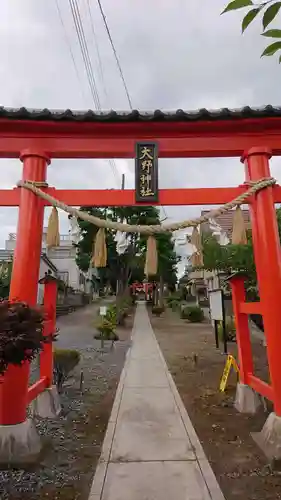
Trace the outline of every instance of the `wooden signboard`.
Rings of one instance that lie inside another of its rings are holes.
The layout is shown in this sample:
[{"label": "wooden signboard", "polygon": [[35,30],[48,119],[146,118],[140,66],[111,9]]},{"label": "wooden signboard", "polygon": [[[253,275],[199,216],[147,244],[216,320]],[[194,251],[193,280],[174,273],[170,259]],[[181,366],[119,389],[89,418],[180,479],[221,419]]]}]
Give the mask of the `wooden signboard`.
[{"label": "wooden signboard", "polygon": [[217,289],[215,290],[211,290],[209,291],[210,311],[211,319],[215,321],[223,321],[224,317],[223,310],[223,298],[222,291],[221,289]]},{"label": "wooden signboard", "polygon": [[227,354],[227,341],[226,326],[225,317],[224,302],[223,289],[215,289],[213,290],[209,290],[210,312],[210,316],[214,324],[215,333],[216,347],[219,348],[219,324],[221,322],[223,333],[224,354]]},{"label": "wooden signboard", "polygon": [[157,144],[150,142],[136,142],[135,163],[135,201],[138,203],[157,203],[158,201],[158,151]]}]

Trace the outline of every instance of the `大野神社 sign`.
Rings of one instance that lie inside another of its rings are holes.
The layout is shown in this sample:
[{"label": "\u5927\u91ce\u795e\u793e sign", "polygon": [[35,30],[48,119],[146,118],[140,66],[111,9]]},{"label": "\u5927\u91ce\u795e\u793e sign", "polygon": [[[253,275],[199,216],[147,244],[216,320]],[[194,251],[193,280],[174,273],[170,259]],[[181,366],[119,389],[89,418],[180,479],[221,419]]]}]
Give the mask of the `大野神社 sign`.
[{"label": "\u5927\u91ce\u795e\u793e sign", "polygon": [[146,143],[137,143],[136,146],[135,169],[135,198],[137,203],[142,202],[158,202],[158,167],[157,144],[148,142]]}]

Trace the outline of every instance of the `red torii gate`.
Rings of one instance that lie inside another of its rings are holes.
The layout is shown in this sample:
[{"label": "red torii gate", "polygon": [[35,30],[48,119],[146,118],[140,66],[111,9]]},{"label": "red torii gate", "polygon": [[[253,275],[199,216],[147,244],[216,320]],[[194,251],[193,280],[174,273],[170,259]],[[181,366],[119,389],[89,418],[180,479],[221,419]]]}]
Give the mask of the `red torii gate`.
[{"label": "red torii gate", "polygon": [[147,282],[143,283],[135,282],[131,284],[130,287],[134,294],[136,294],[140,289],[143,293],[144,292],[146,299],[150,291],[152,294],[153,288],[153,283]]},{"label": "red torii gate", "polygon": [[[272,155],[281,155],[281,109],[268,106],[260,111],[247,108],[236,111],[224,110],[211,112],[206,110],[188,113],[179,110],[174,113],[155,112],[150,114],[137,112],[121,113],[114,112],[106,113],[37,110],[29,111],[24,108],[17,110],[0,108],[0,158],[20,158],[23,164],[22,179],[45,184],[47,177],[47,167],[53,158],[134,158],[136,141],[157,141],[159,158],[224,157],[241,157],[245,167],[245,181],[254,181],[270,176],[269,160]],[[246,303],[243,283],[239,277],[232,282],[241,378],[240,382],[273,401],[275,414],[281,418],[281,282],[280,245],[274,204],[281,201],[281,187],[276,185],[262,190],[249,200],[255,257],[260,295],[260,301],[256,303]],[[10,298],[25,301],[32,305],[36,303],[44,208],[47,203],[26,189],[16,188],[11,190],[0,190],[0,206],[19,206],[18,226],[10,293]],[[26,420],[29,367],[26,363],[22,368],[10,366],[0,385],[0,426],[16,425]],[[236,187],[227,188],[173,189],[159,190],[159,205],[205,205],[224,204],[247,190],[247,184]],[[74,206],[123,206],[135,204],[134,190],[58,190],[52,187],[44,187],[45,191],[67,204]],[[247,316],[251,313],[259,313],[263,316],[271,381],[271,386],[257,378],[254,373]]]}]

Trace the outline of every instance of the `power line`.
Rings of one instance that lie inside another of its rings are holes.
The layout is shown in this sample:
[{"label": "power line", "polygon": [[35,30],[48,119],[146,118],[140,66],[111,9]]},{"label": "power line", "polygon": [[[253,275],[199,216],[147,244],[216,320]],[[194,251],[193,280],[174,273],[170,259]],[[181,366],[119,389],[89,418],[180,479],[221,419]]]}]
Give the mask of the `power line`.
[{"label": "power line", "polygon": [[[96,82],[84,30],[79,7],[76,0],[69,0],[70,7],[79,44],[86,72],[87,78],[96,109],[101,111],[101,105]],[[107,33],[123,83],[130,109],[133,110],[132,103],[120,62],[114,44],[106,19],[102,6],[101,0],[98,0],[99,7]],[[104,89],[107,95],[101,60],[95,29],[90,5],[89,0],[87,0],[87,4],[92,31],[97,52],[99,68]],[[56,1],[57,8],[61,23],[63,27],[73,63],[79,82],[81,83],[80,75],[77,67],[72,49],[68,39],[61,11],[57,0]],[[115,162],[113,159],[109,159],[108,161],[113,171],[115,177],[120,175]],[[166,218],[169,218],[164,207],[161,207]]]},{"label": "power line", "polygon": [[81,87],[82,88],[80,88],[83,99],[85,100],[85,94],[84,94],[82,82],[75,59],[74,54],[71,47],[70,41],[67,35],[67,31],[64,22],[61,10],[59,4],[58,0],[55,0],[56,5],[61,24],[63,28],[65,40],[68,47],[73,64],[77,78],[78,81]]},{"label": "power line", "polygon": [[[132,111],[133,108],[132,101],[129,92],[124,75],[118,55],[116,50],[110,30],[108,25],[104,11],[102,5],[101,0],[97,0],[98,6],[103,19],[104,24],[113,52],[119,71],[124,87],[128,101],[129,106]],[[160,207],[162,208],[165,218],[169,218],[168,217],[166,210],[164,206]]]},{"label": "power line", "polygon": [[[78,6],[76,2],[72,3],[71,0],[69,2],[71,9],[81,52],[83,59],[92,96],[93,97],[96,109],[101,110],[100,102],[98,94],[97,86],[94,78],[93,71],[85,37],[81,18]],[[66,41],[77,77],[78,80],[81,86],[81,93],[84,100],[86,101],[81,78],[78,69],[68,36],[67,37],[67,32],[58,0],[55,0],[58,13],[63,29]],[[109,159],[108,161],[113,171],[115,177],[120,175],[113,159]]]},{"label": "power line", "polygon": [[[82,21],[79,8],[76,0],[69,0],[78,38],[88,78],[91,90],[95,105],[97,110],[101,111],[101,105],[98,93],[96,82],[94,77],[94,73],[90,57]],[[111,167],[114,174],[117,183],[119,186],[119,179],[116,178],[119,174],[117,167],[113,159],[109,159],[108,162]]]},{"label": "power line", "polygon": [[131,111],[133,108],[132,103],[128,89],[122,69],[112,37],[109,28],[103,8],[101,2],[101,0],[97,0],[98,2],[99,9],[101,13],[106,30],[114,55],[119,71],[124,87],[128,101]]},{"label": "power line", "polygon": [[69,0],[69,2],[77,36],[84,64],[91,93],[94,100],[95,105],[96,109],[100,109],[100,102],[98,94],[92,66],[91,61],[89,55],[87,44],[83,27],[80,14],[79,8],[76,0]]},{"label": "power line", "polygon": [[[97,85],[95,80],[94,73],[90,57],[86,38],[80,13],[79,7],[76,0],[69,0],[69,3],[72,15],[77,36],[83,60],[90,89],[94,102],[96,110],[101,111],[101,105],[98,93]],[[110,159],[108,161],[113,171],[115,178],[120,176],[114,160]],[[119,180],[116,180],[119,186]]]},{"label": "power line", "polygon": [[108,97],[105,80],[103,71],[103,67],[101,59],[98,41],[95,28],[91,9],[90,4],[90,0],[87,0],[87,6],[91,27],[91,31],[92,29],[94,43],[97,54],[98,62],[98,66],[101,80],[106,98],[108,98]]},{"label": "power line", "polygon": [[73,5],[75,13],[74,22],[76,21],[77,26],[82,44],[85,57],[87,64],[88,72],[90,81],[95,94],[96,100],[95,99],[96,108],[99,109],[100,107],[100,103],[97,86],[96,81],[88,48],[82,21],[80,13],[80,10],[78,5],[77,0],[72,0]]}]

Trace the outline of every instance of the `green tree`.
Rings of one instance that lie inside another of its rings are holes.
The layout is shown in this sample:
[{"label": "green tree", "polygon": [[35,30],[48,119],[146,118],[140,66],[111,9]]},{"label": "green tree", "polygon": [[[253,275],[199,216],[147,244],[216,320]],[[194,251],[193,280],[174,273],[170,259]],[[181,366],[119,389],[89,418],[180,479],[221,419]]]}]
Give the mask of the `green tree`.
[{"label": "green tree", "polygon": [[[163,298],[164,284],[167,284],[169,290],[173,291],[177,282],[177,263],[179,262],[179,258],[176,254],[174,248],[174,244],[170,233],[161,233],[156,235],[157,246],[158,256],[158,274],[151,278],[155,281],[159,282],[160,287],[160,291],[159,296],[155,297],[155,302],[160,302],[160,305],[163,305]],[[146,247],[146,238],[142,237],[141,246],[141,251],[143,255],[145,255]]]},{"label": "green tree", "polygon": [[[271,23],[275,20],[281,8],[281,2],[274,0],[261,1],[255,2],[251,0],[232,0],[225,8],[221,14],[241,9],[248,9],[248,10],[242,21],[242,32],[243,34],[248,27],[256,18],[260,17],[262,22],[262,31],[261,35],[272,40],[270,44],[266,47],[260,57],[267,56],[272,56],[281,50],[281,29],[267,29]],[[279,55],[279,63],[281,63],[281,55]]]},{"label": "green tree", "polygon": [[256,271],[255,267],[251,231],[248,231],[248,241],[247,245],[235,245],[229,244],[225,246],[221,246],[218,242],[215,237],[211,235],[207,235],[203,241],[203,253],[204,269],[211,271],[224,272],[222,273],[230,274],[234,272],[243,272],[247,275],[246,288],[249,294],[255,295],[257,287]]},{"label": "green tree", "polygon": [[[248,241],[247,245],[235,245],[229,244],[225,246],[221,246],[213,235],[209,234],[204,236],[202,244],[203,249],[204,269],[211,271],[222,271],[230,274],[233,272],[245,272],[248,278],[246,282],[246,289],[249,298],[257,298],[257,281],[252,238],[251,231],[248,231]],[[276,211],[277,222],[280,240],[281,238],[281,210],[279,207]]]},{"label": "green tree", "polygon": [[[108,266],[104,269],[99,269],[99,273],[102,287],[105,282],[109,282],[115,291],[117,281],[119,293],[124,293],[127,285],[135,281],[143,281],[144,277],[144,268],[147,236],[133,233],[128,234],[130,242],[126,251],[123,255],[118,255],[116,251],[116,244],[114,240],[115,231],[107,231],[106,234],[108,257]],[[159,210],[155,207],[134,206],[132,207],[116,207],[106,208],[86,207],[81,209],[101,218],[107,217],[114,221],[125,219],[130,224],[160,224]],[[177,258],[174,249],[172,239],[170,234],[158,234],[157,238],[159,273],[154,279],[160,280],[160,276],[170,286],[174,286],[177,280],[176,273]],[[86,271],[89,269],[93,246],[94,239],[98,228],[89,222],[78,220],[81,232],[82,239],[77,245],[77,264],[81,270]]]}]

